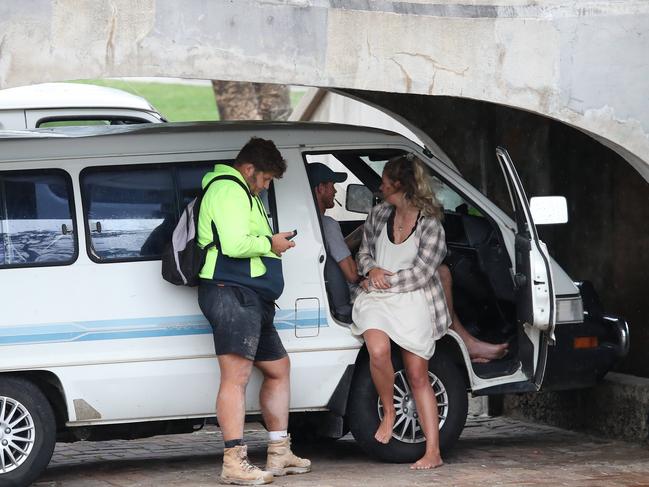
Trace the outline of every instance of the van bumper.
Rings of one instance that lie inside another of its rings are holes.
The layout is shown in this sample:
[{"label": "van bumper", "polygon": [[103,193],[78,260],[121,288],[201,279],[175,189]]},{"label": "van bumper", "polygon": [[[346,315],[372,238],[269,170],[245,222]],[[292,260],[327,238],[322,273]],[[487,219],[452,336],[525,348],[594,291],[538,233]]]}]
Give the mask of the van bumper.
[{"label": "van bumper", "polygon": [[[629,326],[624,318],[603,312],[597,295],[590,282],[578,283],[584,306],[584,319],[582,323],[557,324],[555,328],[556,345],[548,347],[546,371],[542,386],[542,390],[557,390],[581,388],[593,386],[623,358],[628,354],[630,345]],[[583,337],[596,337],[598,343],[591,348],[577,348],[575,339]]]},{"label": "van bumper", "polygon": [[621,359],[627,356],[630,348],[629,331],[629,327],[627,321],[620,317],[612,315],[604,315],[601,320],[609,322],[614,329],[617,336],[616,351],[617,357]]}]

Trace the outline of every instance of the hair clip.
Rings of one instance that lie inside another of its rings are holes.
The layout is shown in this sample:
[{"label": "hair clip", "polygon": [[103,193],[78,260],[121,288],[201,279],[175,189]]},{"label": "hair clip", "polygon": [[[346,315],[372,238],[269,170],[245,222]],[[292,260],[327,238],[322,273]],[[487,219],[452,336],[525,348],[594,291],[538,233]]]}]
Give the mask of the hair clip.
[{"label": "hair clip", "polygon": [[405,156],[407,160],[411,162],[414,161],[415,157],[416,156],[412,153],[409,153]]}]

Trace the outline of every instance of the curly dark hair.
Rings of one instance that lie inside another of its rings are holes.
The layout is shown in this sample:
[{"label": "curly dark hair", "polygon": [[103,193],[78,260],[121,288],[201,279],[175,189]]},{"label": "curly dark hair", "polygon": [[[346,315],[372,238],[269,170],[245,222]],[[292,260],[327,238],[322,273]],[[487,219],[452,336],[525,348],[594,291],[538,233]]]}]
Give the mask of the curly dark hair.
[{"label": "curly dark hair", "polygon": [[235,160],[235,166],[247,163],[252,164],[256,171],[260,171],[272,174],[276,178],[281,178],[286,170],[287,166],[285,161],[273,141],[256,137],[252,137],[240,151]]}]

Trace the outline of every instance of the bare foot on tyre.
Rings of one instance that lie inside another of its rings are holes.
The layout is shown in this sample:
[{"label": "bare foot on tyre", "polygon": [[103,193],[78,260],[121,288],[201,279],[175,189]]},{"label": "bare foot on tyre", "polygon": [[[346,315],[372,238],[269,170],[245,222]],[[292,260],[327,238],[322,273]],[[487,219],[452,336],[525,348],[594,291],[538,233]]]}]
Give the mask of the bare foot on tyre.
[{"label": "bare foot on tyre", "polygon": [[384,411],[384,415],[375,435],[375,438],[379,443],[386,444],[390,441],[395,420],[396,414],[394,410],[390,411]]},{"label": "bare foot on tyre", "polygon": [[412,469],[417,469],[415,470],[424,469],[432,469],[440,467],[444,464],[439,453],[426,453],[423,457],[409,467]]}]

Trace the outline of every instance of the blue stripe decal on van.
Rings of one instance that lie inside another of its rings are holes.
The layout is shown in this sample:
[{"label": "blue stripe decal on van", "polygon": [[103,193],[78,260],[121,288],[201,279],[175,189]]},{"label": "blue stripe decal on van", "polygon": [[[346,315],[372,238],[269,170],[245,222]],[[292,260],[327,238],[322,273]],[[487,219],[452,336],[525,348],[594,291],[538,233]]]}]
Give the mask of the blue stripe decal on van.
[{"label": "blue stripe decal on van", "polygon": [[[107,340],[196,335],[212,333],[211,327],[203,315],[182,316],[93,321],[0,327],[0,345],[10,345]],[[325,309],[299,309],[297,319],[294,310],[277,310],[274,321],[275,327],[279,330],[285,330],[297,328],[306,328],[327,327]]]}]

